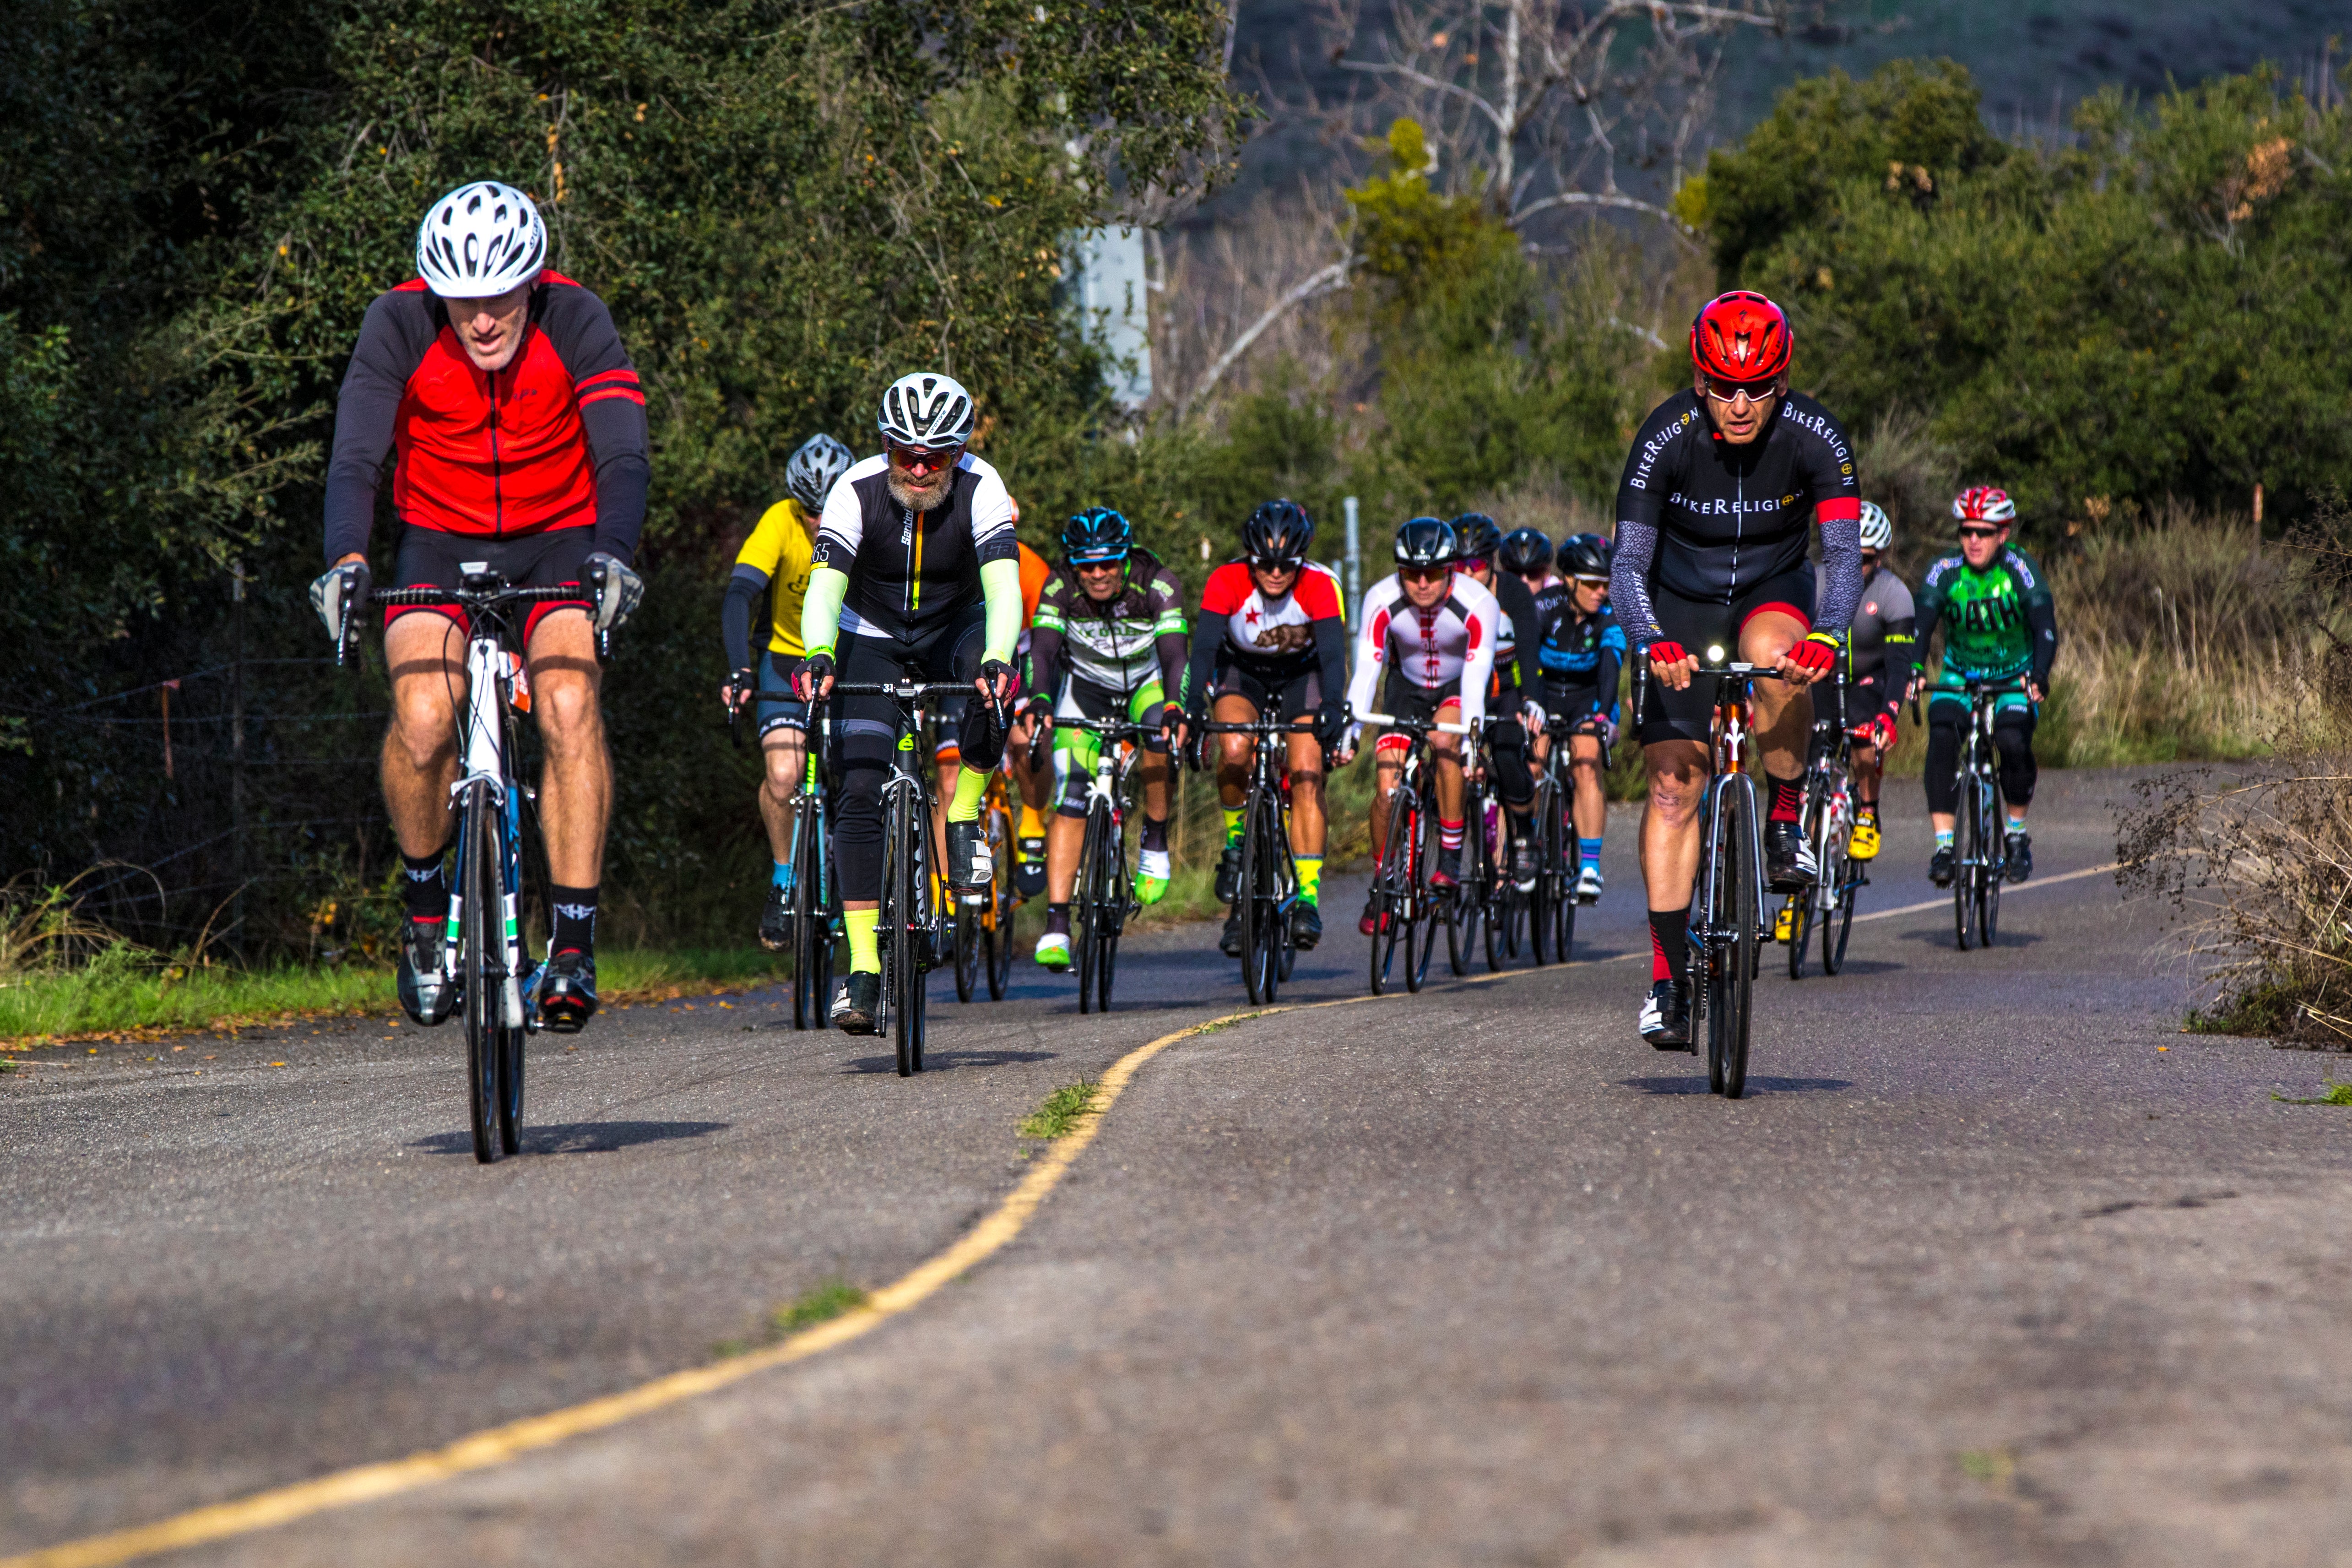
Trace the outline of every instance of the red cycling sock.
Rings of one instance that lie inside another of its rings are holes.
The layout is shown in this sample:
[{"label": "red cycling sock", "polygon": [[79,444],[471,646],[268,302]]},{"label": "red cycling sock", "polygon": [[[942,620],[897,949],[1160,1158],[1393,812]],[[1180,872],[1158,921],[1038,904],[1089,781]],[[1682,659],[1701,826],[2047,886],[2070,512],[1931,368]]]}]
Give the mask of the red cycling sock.
[{"label": "red cycling sock", "polygon": [[1439,823],[1440,834],[1440,847],[1442,850],[1460,851],[1464,843],[1465,821],[1459,820],[1449,822],[1441,819]]},{"label": "red cycling sock", "polygon": [[1771,791],[1772,798],[1767,819],[1774,823],[1794,823],[1802,820],[1802,787],[1801,779],[1783,779],[1766,774],[1766,781]]}]

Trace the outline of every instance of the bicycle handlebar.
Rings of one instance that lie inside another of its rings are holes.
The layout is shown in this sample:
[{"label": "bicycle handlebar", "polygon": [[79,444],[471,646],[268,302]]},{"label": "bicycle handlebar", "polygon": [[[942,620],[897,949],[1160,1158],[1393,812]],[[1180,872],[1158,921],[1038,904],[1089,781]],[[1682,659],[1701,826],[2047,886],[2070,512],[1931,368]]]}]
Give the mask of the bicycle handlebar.
[{"label": "bicycle handlebar", "polygon": [[1361,722],[1380,724],[1386,728],[1406,730],[1425,734],[1434,732],[1467,737],[1471,731],[1465,724],[1442,722],[1408,717],[1401,719],[1393,716],[1374,712],[1365,712],[1357,716]]},{"label": "bicycle handlebar", "polygon": [[382,606],[482,608],[513,603],[593,602],[593,591],[582,585],[504,586],[478,591],[425,586],[377,590],[369,595],[369,603]]},{"label": "bicycle handlebar", "polygon": [[919,700],[936,696],[979,694],[971,682],[845,682],[836,680],[827,697],[848,695],[885,696],[905,700]]},{"label": "bicycle handlebar", "polygon": [[1196,733],[1241,733],[1258,734],[1314,733],[1315,722],[1311,720],[1297,720],[1276,721],[1261,719],[1246,722],[1212,721],[1191,726]]},{"label": "bicycle handlebar", "polygon": [[1065,717],[1050,717],[1044,721],[1056,728],[1073,728],[1084,730],[1108,737],[1122,738],[1130,735],[1152,735],[1160,732],[1161,727],[1137,723],[1123,720],[1097,720],[1076,716]]}]

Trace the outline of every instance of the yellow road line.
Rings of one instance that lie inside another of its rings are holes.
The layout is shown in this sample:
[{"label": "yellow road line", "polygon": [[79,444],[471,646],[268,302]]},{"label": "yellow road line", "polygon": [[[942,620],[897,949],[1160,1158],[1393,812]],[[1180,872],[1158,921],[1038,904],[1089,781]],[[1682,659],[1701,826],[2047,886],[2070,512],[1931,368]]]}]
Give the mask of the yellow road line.
[{"label": "yellow road line", "polygon": [[671,1373],[623,1392],[484,1430],[444,1447],[390,1461],[363,1465],[133,1527],[0,1559],[0,1568],[99,1568],[257,1531],[317,1514],[383,1499],[508,1462],[533,1452],[726,1387],[857,1339],[891,1317],[906,1312],[1013,1241],[1097,1133],[1104,1116],[1142,1067],[1165,1048],[1187,1037],[1273,1014],[1376,1000],[1370,996],[1352,996],[1309,1004],[1274,1005],[1224,1016],[1161,1036],[1125,1054],[1103,1074],[1093,1106],[979,1225],[941,1252],[868,1297],[866,1305],[769,1346],[727,1361]]}]

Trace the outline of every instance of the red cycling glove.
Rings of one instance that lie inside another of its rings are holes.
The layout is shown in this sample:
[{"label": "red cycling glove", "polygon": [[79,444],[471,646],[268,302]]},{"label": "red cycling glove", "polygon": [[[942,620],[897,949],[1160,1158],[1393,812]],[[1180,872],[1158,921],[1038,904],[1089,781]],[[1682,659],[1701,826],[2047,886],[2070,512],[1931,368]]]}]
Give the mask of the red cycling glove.
[{"label": "red cycling glove", "polygon": [[1649,658],[1655,664],[1671,664],[1679,663],[1688,657],[1683,646],[1676,642],[1660,639],[1649,645],[1647,651]]},{"label": "red cycling glove", "polygon": [[1789,658],[1802,669],[1816,673],[1828,672],[1833,666],[1840,649],[1837,639],[1825,633],[1816,631],[1810,634],[1790,650]]},{"label": "red cycling glove", "polygon": [[1874,717],[1871,727],[1875,744],[1882,757],[1891,755],[1898,742],[1899,735],[1895,721],[1883,712]]}]

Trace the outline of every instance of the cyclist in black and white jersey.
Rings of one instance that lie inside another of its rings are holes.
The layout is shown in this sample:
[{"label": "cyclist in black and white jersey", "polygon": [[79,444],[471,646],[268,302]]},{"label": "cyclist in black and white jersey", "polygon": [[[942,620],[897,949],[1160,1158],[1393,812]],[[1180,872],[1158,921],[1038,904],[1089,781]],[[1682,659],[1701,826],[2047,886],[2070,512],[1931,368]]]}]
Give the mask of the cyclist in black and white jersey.
[{"label": "cyclist in black and white jersey", "polygon": [[[1788,390],[1792,339],[1783,312],[1762,295],[1735,289],[1703,306],[1691,328],[1694,386],[1654,409],[1637,434],[1621,484],[1610,599],[1631,643],[1646,653],[1642,732],[1648,786],[1640,845],[1654,939],[1654,985],[1640,1015],[1643,1036],[1659,1049],[1687,1049],[1687,910],[1700,850],[1697,814],[1711,767],[1712,691],[1694,680],[1701,658],[1739,659],[1777,672],[1755,684],[1755,740],[1766,776],[1768,879],[1776,889],[1803,889],[1818,875],[1801,829],[1801,773],[1812,718],[1809,687],[1833,668],[1859,599],[1859,496],[1851,446],[1840,424],[1813,400]],[[1823,542],[1820,584],[1807,553],[1816,521]]]},{"label": "cyclist in black and white jersey", "polygon": [[[948,376],[920,373],[902,377],[884,393],[878,426],[887,449],[852,466],[830,489],[820,518],[801,626],[805,653],[794,683],[803,701],[826,698],[836,681],[969,680],[983,700],[963,702],[959,728],[962,767],[946,810],[947,879],[955,889],[984,888],[994,868],[978,818],[982,793],[1004,745],[997,710],[1016,694],[1014,652],[1024,612],[1012,500],[995,468],[964,449],[973,426],[973,403],[966,390]],[[898,709],[886,697],[850,696],[836,713],[840,768],[835,856],[851,962],[831,1016],[847,1033],[872,1033],[879,997],[879,955],[876,931],[883,859],[881,792],[897,743]]]}]

